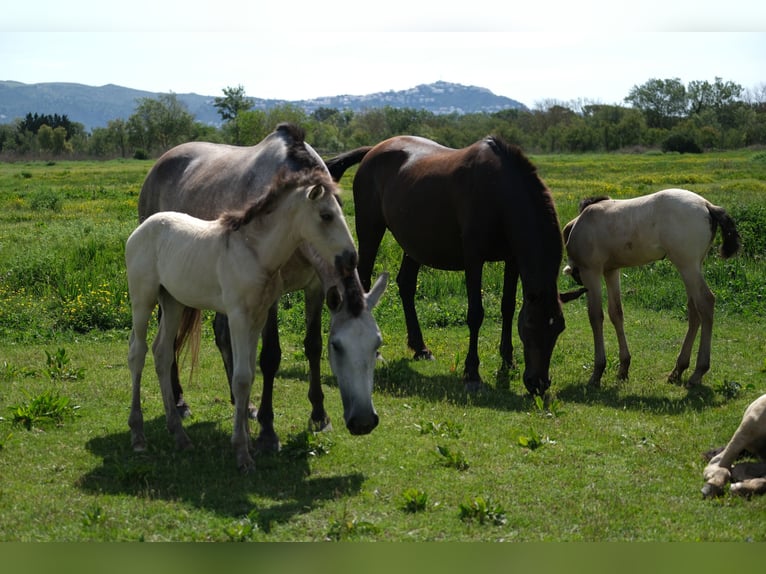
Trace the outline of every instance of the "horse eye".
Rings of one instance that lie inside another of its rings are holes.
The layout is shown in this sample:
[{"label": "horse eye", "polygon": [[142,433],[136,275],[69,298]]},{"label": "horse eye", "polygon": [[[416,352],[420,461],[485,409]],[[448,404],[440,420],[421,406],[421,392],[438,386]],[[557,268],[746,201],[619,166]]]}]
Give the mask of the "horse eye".
[{"label": "horse eye", "polygon": [[341,355],[343,354],[343,347],[341,343],[339,341],[333,340],[330,344],[332,348],[333,351],[338,354]]},{"label": "horse eye", "polygon": [[326,222],[330,222],[334,219],[334,215],[332,213],[328,212],[322,212],[320,216],[323,221]]}]

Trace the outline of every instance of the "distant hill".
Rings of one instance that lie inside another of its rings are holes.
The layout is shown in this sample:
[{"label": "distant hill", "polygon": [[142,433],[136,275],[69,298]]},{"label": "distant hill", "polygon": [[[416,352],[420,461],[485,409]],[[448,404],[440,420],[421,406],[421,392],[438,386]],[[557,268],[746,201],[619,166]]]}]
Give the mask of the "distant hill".
[{"label": "distant hill", "polygon": [[[11,81],[0,81],[0,123],[9,123],[30,113],[67,115],[70,120],[84,125],[87,130],[106,126],[110,120],[127,118],[134,113],[138,100],[142,98],[156,98],[160,93],[137,90],[112,84],[96,87],[73,83],[47,83],[27,84]],[[262,99],[250,96],[254,103],[254,109],[266,109],[290,103],[310,112],[322,107],[351,110],[355,112],[384,107],[423,109],[436,114],[459,113],[495,112],[506,109],[526,109],[524,104],[509,98],[496,95],[484,88],[439,81],[400,91],[391,91],[365,95],[341,95],[295,101]],[[214,96],[206,96],[191,93],[176,95],[179,101],[183,102],[199,122],[219,126],[221,119],[214,105]]]}]

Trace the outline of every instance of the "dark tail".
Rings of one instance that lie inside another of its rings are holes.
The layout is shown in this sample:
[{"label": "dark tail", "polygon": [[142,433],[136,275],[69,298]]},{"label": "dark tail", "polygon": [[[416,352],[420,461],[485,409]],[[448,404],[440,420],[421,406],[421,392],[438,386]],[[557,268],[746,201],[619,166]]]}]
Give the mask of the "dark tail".
[{"label": "dark tail", "polygon": [[367,153],[371,150],[373,146],[363,146],[336,156],[324,161],[330,173],[332,178],[335,182],[339,182],[347,169],[355,164],[360,163]]},{"label": "dark tail", "polygon": [[175,348],[176,364],[180,365],[183,353],[187,346],[190,345],[191,357],[191,366],[189,380],[193,377],[195,369],[198,364],[201,334],[201,321],[202,315],[200,310],[187,307],[183,312],[182,321],[175,340]]},{"label": "dark tail", "polygon": [[[740,236],[733,220],[723,208],[709,204],[708,209],[714,222],[720,226],[723,240],[720,249],[720,255],[724,258],[729,258],[735,255],[739,250],[741,246]],[[713,232],[716,232],[714,226]]]}]

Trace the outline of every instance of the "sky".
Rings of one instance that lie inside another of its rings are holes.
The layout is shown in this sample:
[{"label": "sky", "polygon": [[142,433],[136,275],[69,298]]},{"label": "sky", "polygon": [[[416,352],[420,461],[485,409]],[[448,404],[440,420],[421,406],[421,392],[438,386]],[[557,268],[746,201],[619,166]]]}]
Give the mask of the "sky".
[{"label": "sky", "polygon": [[16,0],[0,8],[0,79],[26,83],[71,82],[95,86],[112,84],[154,92],[221,96],[224,88],[241,86],[250,97],[297,100],[347,94],[358,95],[405,89],[438,81],[483,87],[533,108],[552,101],[621,104],[632,88],[654,78],[713,82],[717,76],[749,90],[766,89],[766,2],[762,0],[647,0],[626,2],[615,0],[472,0],[453,3],[406,0],[258,0],[220,0],[202,3],[174,0],[131,0],[118,5],[102,0]]}]

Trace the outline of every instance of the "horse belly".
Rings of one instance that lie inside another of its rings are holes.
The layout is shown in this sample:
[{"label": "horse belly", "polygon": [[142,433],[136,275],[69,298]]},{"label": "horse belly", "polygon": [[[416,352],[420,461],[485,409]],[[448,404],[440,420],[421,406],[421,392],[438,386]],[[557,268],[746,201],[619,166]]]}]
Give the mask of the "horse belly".
[{"label": "horse belly", "polygon": [[403,226],[388,226],[394,237],[405,253],[416,261],[429,267],[445,270],[461,270],[465,267],[461,233],[458,228],[450,228],[440,227],[425,222],[407,227]]}]

